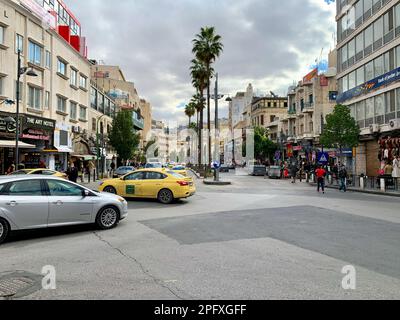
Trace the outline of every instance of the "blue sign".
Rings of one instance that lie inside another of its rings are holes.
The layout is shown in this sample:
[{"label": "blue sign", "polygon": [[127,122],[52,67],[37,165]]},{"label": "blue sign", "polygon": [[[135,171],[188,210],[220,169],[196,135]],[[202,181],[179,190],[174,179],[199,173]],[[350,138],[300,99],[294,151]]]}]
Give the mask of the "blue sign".
[{"label": "blue sign", "polygon": [[318,158],[318,163],[323,164],[327,164],[329,161],[329,154],[326,152],[319,152],[318,155],[317,160]]},{"label": "blue sign", "polygon": [[274,156],[275,160],[280,160],[281,158],[281,152],[280,151],[276,151],[275,154],[275,158]]},{"label": "blue sign", "polygon": [[376,89],[393,82],[400,80],[400,68],[397,68],[381,76],[371,80],[348,91],[344,92],[337,97],[337,103],[341,103],[345,101],[369,92]]},{"label": "blue sign", "polygon": [[219,169],[221,166],[219,162],[214,162],[213,161],[212,166],[214,169]]}]

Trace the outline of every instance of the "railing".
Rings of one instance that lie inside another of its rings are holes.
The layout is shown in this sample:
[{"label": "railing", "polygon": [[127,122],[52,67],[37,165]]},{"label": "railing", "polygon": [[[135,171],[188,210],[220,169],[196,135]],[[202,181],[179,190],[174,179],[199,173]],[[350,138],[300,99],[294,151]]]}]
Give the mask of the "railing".
[{"label": "railing", "polygon": [[[348,187],[360,189],[364,190],[377,191],[391,191],[400,192],[400,178],[394,178],[390,175],[386,175],[375,177],[361,176],[355,175],[351,175],[345,180]],[[340,179],[334,174],[331,173],[326,176],[327,185],[334,186],[340,186]],[[383,181],[384,185],[381,185]]]}]

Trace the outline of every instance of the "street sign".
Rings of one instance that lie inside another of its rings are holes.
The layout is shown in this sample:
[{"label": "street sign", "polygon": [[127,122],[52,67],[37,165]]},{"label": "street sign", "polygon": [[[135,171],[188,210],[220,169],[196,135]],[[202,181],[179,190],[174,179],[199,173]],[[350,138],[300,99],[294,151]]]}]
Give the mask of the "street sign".
[{"label": "street sign", "polygon": [[329,161],[329,154],[326,152],[319,152],[318,155],[318,163],[323,164],[327,164]]},{"label": "street sign", "polygon": [[219,169],[221,166],[219,162],[214,162],[213,161],[212,166],[214,169]]}]

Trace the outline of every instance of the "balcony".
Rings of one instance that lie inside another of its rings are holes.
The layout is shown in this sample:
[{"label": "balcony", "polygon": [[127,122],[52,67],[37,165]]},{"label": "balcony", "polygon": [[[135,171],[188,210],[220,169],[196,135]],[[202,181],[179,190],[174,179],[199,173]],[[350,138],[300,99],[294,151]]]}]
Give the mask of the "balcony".
[{"label": "balcony", "polygon": [[134,112],[133,113],[133,120],[134,128],[137,130],[143,130],[144,128],[144,118],[139,115],[138,113]]},{"label": "balcony", "polygon": [[305,113],[313,113],[314,111],[314,103],[306,103],[303,105],[302,112]]},{"label": "balcony", "polygon": [[275,120],[277,121],[274,121],[270,123],[265,127],[270,128],[278,127],[280,122],[280,120]]}]

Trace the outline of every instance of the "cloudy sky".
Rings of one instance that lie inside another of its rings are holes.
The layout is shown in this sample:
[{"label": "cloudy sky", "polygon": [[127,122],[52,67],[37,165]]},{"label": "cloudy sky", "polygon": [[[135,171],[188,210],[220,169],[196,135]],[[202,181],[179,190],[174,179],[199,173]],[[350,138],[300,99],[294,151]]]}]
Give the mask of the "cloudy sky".
[{"label": "cloudy sky", "polygon": [[[274,92],[281,95],[286,94],[288,86],[299,80],[310,70],[310,66],[320,57],[323,48],[323,59],[334,46],[333,37],[335,30],[335,3],[327,4],[325,0],[148,0],[119,0],[115,1],[103,0],[64,0],[81,22],[83,35],[87,37],[90,59],[104,60],[105,64],[120,65],[128,80],[134,82],[141,97],[146,98],[153,105],[153,118],[161,120],[178,120],[182,123],[188,122],[183,114],[183,108],[194,93],[191,83],[189,71],[192,45],[191,41],[202,26],[214,26],[223,39],[224,51],[214,67],[220,76],[220,89],[222,93],[234,95],[238,91],[244,91],[250,82],[259,93]],[[221,106],[223,115],[227,115],[227,105],[224,101]]]}]

